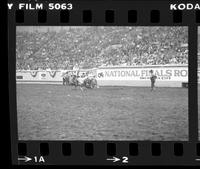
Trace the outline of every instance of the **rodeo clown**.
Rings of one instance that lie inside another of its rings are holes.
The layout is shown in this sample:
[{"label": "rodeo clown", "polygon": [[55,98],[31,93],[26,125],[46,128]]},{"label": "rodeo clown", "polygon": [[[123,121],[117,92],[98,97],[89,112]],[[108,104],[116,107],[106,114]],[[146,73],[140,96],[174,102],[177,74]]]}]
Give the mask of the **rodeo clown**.
[{"label": "rodeo clown", "polygon": [[151,90],[152,92],[155,88],[155,82],[157,78],[157,77],[153,72],[153,70],[148,71],[150,72],[150,76],[151,86]]}]

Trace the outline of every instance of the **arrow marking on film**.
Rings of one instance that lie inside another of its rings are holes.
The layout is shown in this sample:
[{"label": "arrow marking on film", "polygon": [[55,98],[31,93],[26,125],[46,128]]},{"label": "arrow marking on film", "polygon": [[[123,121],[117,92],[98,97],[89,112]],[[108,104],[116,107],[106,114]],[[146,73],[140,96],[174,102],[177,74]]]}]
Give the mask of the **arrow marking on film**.
[{"label": "arrow marking on film", "polygon": [[109,160],[110,160],[114,162],[120,161],[120,159],[116,157],[111,158],[109,159],[109,158],[105,160]]},{"label": "arrow marking on film", "polygon": [[19,161],[23,161],[27,162],[32,160],[32,158],[24,156],[26,157],[22,158],[18,158]]}]

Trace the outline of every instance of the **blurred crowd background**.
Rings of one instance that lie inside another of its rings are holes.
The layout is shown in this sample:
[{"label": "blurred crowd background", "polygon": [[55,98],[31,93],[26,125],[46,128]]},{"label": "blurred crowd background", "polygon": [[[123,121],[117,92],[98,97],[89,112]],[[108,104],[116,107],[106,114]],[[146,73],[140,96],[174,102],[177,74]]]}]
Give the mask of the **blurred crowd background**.
[{"label": "blurred crowd background", "polygon": [[121,27],[119,26],[111,27],[93,26],[87,27],[80,26],[56,27],[22,27],[17,27],[16,34],[16,70],[45,70],[49,69],[53,70],[64,69],[72,69],[74,65],[78,65],[81,68],[94,68],[102,66],[124,66],[147,65],[188,64],[188,31],[187,27]]}]

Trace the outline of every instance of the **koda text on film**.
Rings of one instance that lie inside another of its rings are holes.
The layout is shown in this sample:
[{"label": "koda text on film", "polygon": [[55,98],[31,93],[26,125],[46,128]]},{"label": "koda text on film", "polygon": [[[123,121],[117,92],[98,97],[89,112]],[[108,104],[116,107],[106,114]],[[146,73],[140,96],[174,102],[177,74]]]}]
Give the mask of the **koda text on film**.
[{"label": "koda text on film", "polygon": [[[38,3],[32,4],[34,3],[19,3],[17,8],[20,10],[42,10],[48,8],[50,10],[71,10],[73,7],[72,3],[48,3],[46,4],[42,3]],[[14,4],[13,3],[9,3],[7,4],[8,8],[8,9],[12,9]]]}]

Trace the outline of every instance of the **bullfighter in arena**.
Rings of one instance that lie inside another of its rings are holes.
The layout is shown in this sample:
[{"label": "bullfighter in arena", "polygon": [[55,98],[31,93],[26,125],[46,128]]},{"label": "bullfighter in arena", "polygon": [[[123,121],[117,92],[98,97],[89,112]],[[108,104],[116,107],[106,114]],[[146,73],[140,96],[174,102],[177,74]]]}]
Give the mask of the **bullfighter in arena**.
[{"label": "bullfighter in arena", "polygon": [[151,78],[150,76],[151,84],[151,90],[152,92],[155,88],[155,82],[157,77],[153,72],[153,70],[148,71],[151,73]]}]

